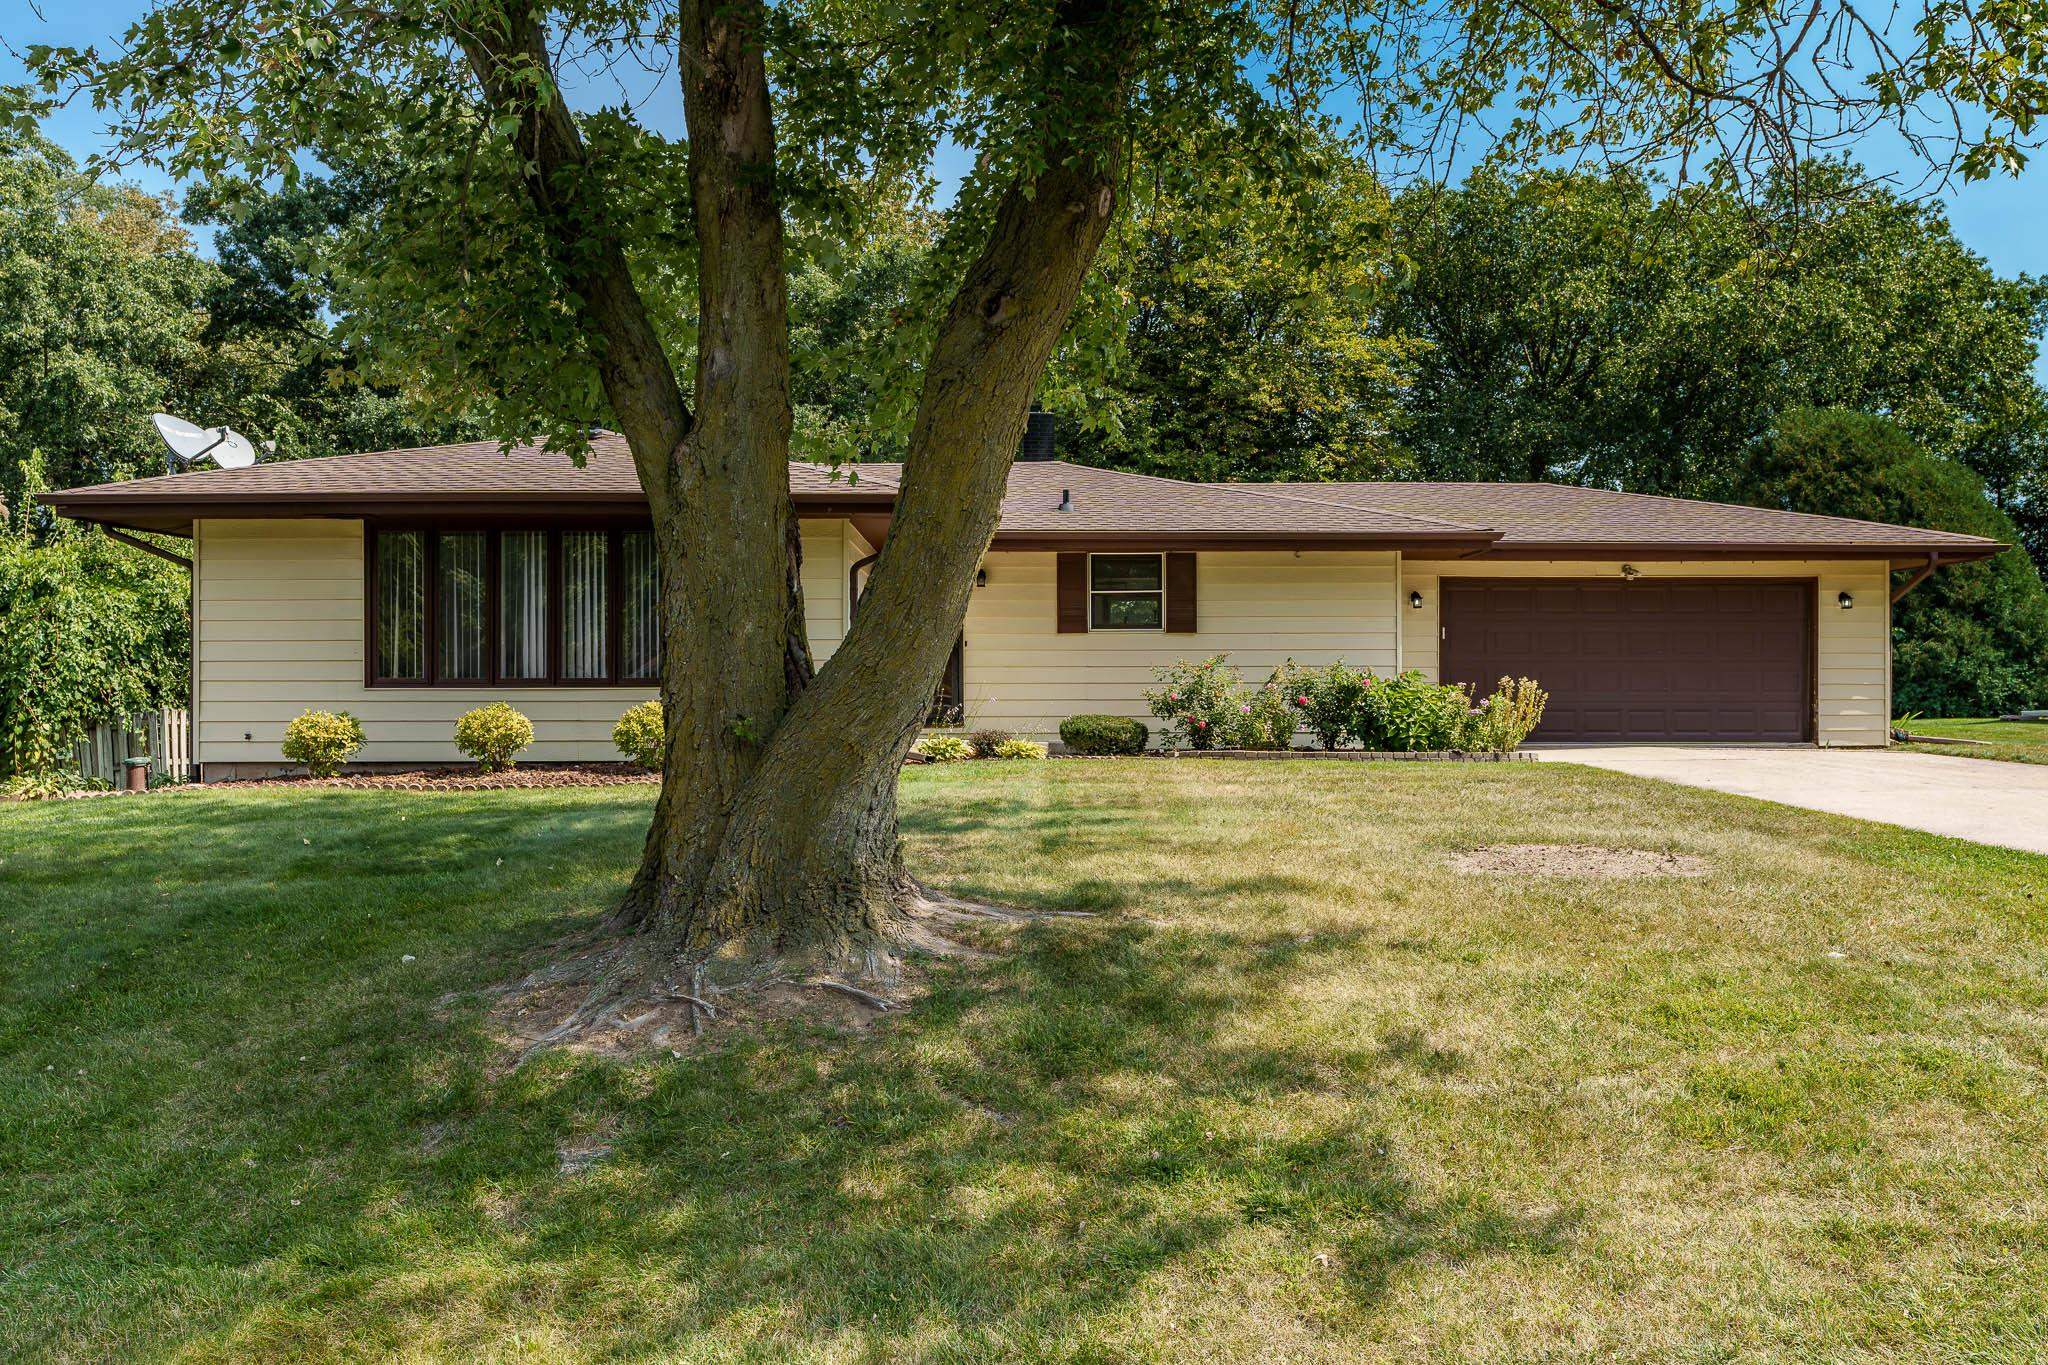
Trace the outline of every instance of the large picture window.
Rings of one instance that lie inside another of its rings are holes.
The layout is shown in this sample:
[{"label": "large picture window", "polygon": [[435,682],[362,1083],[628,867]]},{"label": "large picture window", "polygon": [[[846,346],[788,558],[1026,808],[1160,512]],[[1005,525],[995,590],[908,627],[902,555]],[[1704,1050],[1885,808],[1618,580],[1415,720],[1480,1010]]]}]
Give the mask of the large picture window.
[{"label": "large picture window", "polygon": [[366,681],[373,686],[517,685],[532,686],[652,685],[658,678],[661,636],[653,534],[624,529],[421,530],[390,528],[371,532],[366,570]]},{"label": "large picture window", "polygon": [[1096,630],[1127,629],[1159,630],[1164,628],[1164,556],[1153,554],[1095,554],[1090,556],[1090,628]]}]

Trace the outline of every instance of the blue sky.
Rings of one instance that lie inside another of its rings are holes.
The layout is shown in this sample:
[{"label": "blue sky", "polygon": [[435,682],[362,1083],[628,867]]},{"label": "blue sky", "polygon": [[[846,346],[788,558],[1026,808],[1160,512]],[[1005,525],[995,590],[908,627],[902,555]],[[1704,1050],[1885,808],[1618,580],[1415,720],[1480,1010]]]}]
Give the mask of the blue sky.
[{"label": "blue sky", "polygon": [[[2048,154],[2043,152],[2022,176],[1951,187],[1940,195],[1959,238],[2005,275],[2048,275]],[[18,52],[30,43],[77,44],[109,42],[148,7],[144,0],[36,0],[32,11],[27,0],[13,0],[18,18],[10,20],[0,40],[0,84],[25,80]],[[52,138],[79,156],[106,149],[103,118],[81,101],[55,115],[44,127]],[[643,115],[663,126],[680,126],[680,96],[671,79],[650,90],[645,84],[629,92],[594,85],[581,93],[591,104],[619,102],[622,93],[642,106]],[[1873,136],[1856,149],[1857,156],[1873,173],[1894,175],[1903,186],[1918,185],[1924,171],[1896,137]],[[151,190],[177,189],[167,177],[145,166],[128,171],[129,178]],[[962,168],[943,157],[938,169],[943,177]],[[2048,356],[2043,356],[2041,373],[2048,380]]]}]

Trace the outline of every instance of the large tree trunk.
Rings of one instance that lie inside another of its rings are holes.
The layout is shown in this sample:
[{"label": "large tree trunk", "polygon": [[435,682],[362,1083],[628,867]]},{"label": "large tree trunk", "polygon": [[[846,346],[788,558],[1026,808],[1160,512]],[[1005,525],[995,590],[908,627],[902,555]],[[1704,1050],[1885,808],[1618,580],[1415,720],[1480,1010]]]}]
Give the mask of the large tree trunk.
[{"label": "large tree trunk", "polygon": [[766,952],[822,954],[870,974],[883,970],[908,884],[899,853],[895,786],[964,616],[976,564],[988,546],[1032,395],[1107,229],[1114,201],[1113,170],[1070,157],[1009,192],[999,206],[990,239],[949,308],[928,366],[891,529],[855,621],[844,640],[779,728],[732,814],[702,899],[701,922],[720,936]]},{"label": "large tree trunk", "polygon": [[662,672],[666,742],[662,788],[638,873],[617,918],[625,926],[648,925],[675,952],[700,953],[731,935],[731,927],[701,915],[702,893],[732,810],[792,698],[808,682],[812,664],[803,632],[798,531],[788,492],[790,410],[786,282],[781,215],[774,184],[774,139],[757,4],[694,0],[682,6],[682,49],[693,219],[699,251],[699,324],[693,428],[674,453],[670,497],[654,506],[666,634]]},{"label": "large tree trunk", "polygon": [[[661,561],[665,771],[641,866],[614,922],[637,933],[654,974],[728,950],[743,957],[808,955],[869,974],[884,973],[908,887],[898,843],[895,785],[964,614],[975,563],[987,547],[1030,400],[1106,232],[1113,204],[1116,162],[1056,144],[1032,180],[1014,185],[998,206],[989,239],[943,319],[927,371],[893,524],[857,622],[815,681],[803,632],[797,528],[788,497],[789,387],[785,272],[760,0],[684,0],[680,29],[700,305],[694,407],[684,402],[632,278],[571,115],[551,80],[537,10],[515,10],[503,30],[470,30],[461,41],[493,107],[518,114],[528,189],[550,231],[558,266],[598,342],[599,371],[649,498]],[[1121,60],[1086,31],[1108,12],[1088,0],[1069,0],[1055,70]]]}]

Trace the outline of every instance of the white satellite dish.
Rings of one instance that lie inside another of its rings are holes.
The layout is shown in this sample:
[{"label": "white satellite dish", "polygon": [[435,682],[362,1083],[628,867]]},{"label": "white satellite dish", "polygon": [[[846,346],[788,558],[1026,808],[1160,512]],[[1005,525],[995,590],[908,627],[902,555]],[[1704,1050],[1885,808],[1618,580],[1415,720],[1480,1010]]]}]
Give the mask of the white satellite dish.
[{"label": "white satellite dish", "polygon": [[177,461],[188,464],[202,458],[208,458],[221,468],[242,468],[255,464],[258,458],[256,449],[248,440],[230,428],[203,428],[170,414],[160,412],[152,415],[151,421]]}]

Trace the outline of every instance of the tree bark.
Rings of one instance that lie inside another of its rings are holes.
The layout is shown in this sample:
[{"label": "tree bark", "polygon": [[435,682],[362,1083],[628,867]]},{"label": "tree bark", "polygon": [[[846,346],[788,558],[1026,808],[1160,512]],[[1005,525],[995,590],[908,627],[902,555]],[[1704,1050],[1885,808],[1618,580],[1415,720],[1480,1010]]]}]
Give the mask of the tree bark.
[{"label": "tree bark", "polygon": [[699,914],[703,890],[732,810],[791,700],[810,681],[811,661],[803,626],[800,535],[788,493],[790,410],[786,280],[781,213],[776,196],[774,137],[758,4],[692,0],[682,6],[682,62],[693,220],[697,237],[699,321],[694,400],[697,422],[676,453],[672,505],[656,512],[666,635],[662,673],[666,745],[662,789],[637,876],[616,919],[625,926],[645,924],[676,954],[702,954],[727,937],[726,927]]},{"label": "tree bark", "polygon": [[466,29],[459,38],[493,112],[515,114],[529,195],[547,228],[556,264],[596,343],[600,377],[648,498],[659,554],[665,740],[663,782],[639,870],[614,919],[618,927],[664,926],[678,942],[693,942],[691,917],[734,804],[791,699],[811,673],[799,587],[800,543],[788,493],[789,408],[786,280],[759,3],[694,0],[683,6],[681,38],[693,221],[699,248],[699,328],[694,403],[686,403],[635,283],[574,120],[554,82],[537,9],[514,8],[500,27]]}]

